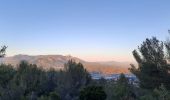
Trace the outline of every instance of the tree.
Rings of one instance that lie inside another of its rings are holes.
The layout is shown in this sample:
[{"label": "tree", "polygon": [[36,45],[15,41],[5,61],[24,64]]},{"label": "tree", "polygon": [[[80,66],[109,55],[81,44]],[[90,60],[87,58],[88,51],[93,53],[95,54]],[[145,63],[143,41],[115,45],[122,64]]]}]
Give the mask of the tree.
[{"label": "tree", "polygon": [[5,56],[6,51],[7,47],[8,46],[2,46],[0,50],[0,58]]},{"label": "tree", "polygon": [[44,95],[37,99],[40,100],[60,100],[60,99],[59,95],[55,92],[52,92],[47,96]]},{"label": "tree", "polygon": [[129,83],[129,81],[123,73],[121,74],[120,75],[118,81],[117,79],[117,84],[121,84],[128,85]]},{"label": "tree", "polygon": [[105,92],[104,91],[102,87],[98,86],[91,86],[84,88],[80,93],[80,98],[79,96],[80,100],[106,100],[106,96],[107,97]]},{"label": "tree", "polygon": [[9,83],[13,78],[16,72],[15,68],[14,70],[13,67],[10,65],[1,64],[0,67],[0,86],[4,88],[6,88]]},{"label": "tree", "polygon": [[163,83],[159,88],[154,90],[154,97],[155,97],[159,100],[170,100],[170,95],[168,91],[164,86]]},{"label": "tree", "polygon": [[[165,45],[167,53],[167,58],[170,62],[170,38],[169,38],[165,41]],[[170,35],[170,30],[168,30],[168,31]]]},{"label": "tree", "polygon": [[112,96],[113,100],[135,100],[136,98],[135,92],[134,94],[133,92],[133,88],[129,82],[129,80],[124,76],[126,75],[122,74],[118,77],[120,78],[118,79],[116,84],[115,85],[113,89],[113,98]]},{"label": "tree", "polygon": [[45,72],[38,68],[36,67],[38,66],[31,64],[26,63],[28,62],[22,61],[18,66],[17,70],[16,68],[16,72],[13,77],[13,78],[8,85],[9,85],[7,89],[6,87],[7,92],[4,94],[4,98],[6,98],[5,95],[8,95],[7,99],[8,98],[10,97],[10,99],[17,100],[25,98],[28,98],[32,100],[37,99],[38,96],[41,92],[43,88],[41,84],[42,84],[42,80],[46,80]]},{"label": "tree", "polygon": [[55,92],[51,92],[49,96],[49,99],[52,100],[60,100],[60,99],[59,95]]},{"label": "tree", "polygon": [[[0,86],[2,87],[6,87],[7,83],[11,80],[15,71],[13,70],[12,66],[3,64],[1,64],[0,67]],[[7,46],[2,46],[0,50],[0,58],[1,58],[5,56],[5,51],[6,53]]]},{"label": "tree", "polygon": [[68,100],[77,100],[78,98],[80,89],[86,86],[90,83],[91,79],[91,78],[89,74],[86,70],[81,63],[77,63],[71,60],[69,61],[67,61],[69,62],[65,64],[64,71],[60,73],[62,74],[60,79],[62,79],[58,81],[60,81],[59,86],[57,91],[60,91],[61,99]]},{"label": "tree", "polygon": [[163,84],[158,88],[157,88],[152,91],[147,91],[147,93],[145,93],[142,97],[141,95],[140,100],[170,100],[170,98],[169,91],[165,88]]},{"label": "tree", "polygon": [[169,75],[170,68],[168,63],[167,63],[165,54],[164,50],[164,46],[163,42],[159,41],[157,38],[153,37],[152,39],[146,39],[146,41],[144,41],[142,45],[138,47],[139,51],[138,53],[138,50],[134,50],[133,53],[134,57],[136,60],[138,64],[138,67],[135,67],[133,64],[130,70],[134,75],[136,75],[140,82],[140,86],[143,88],[150,89],[158,88],[161,84],[164,84],[169,90],[170,88],[169,84],[170,82],[170,73]]}]

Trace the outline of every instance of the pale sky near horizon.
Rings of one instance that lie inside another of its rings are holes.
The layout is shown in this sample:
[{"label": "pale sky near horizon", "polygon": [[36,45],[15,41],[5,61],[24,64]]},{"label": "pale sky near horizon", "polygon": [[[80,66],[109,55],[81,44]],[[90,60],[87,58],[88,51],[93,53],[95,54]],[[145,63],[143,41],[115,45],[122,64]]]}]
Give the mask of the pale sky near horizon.
[{"label": "pale sky near horizon", "polygon": [[131,52],[147,38],[154,36],[161,40],[166,40],[168,33],[168,29],[170,29],[170,0],[0,0],[0,44],[8,46],[7,52],[7,56],[10,56],[18,54],[39,55],[53,54],[70,55],[78,57],[88,61],[134,61],[133,57]]}]

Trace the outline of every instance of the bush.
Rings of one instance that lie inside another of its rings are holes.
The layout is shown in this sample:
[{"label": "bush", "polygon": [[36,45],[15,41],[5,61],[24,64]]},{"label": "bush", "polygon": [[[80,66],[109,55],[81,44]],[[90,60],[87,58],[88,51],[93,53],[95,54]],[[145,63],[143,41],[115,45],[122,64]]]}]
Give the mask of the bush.
[{"label": "bush", "polygon": [[106,94],[103,89],[102,87],[96,86],[91,86],[84,88],[80,93],[80,98],[79,96],[80,100],[106,100]]}]

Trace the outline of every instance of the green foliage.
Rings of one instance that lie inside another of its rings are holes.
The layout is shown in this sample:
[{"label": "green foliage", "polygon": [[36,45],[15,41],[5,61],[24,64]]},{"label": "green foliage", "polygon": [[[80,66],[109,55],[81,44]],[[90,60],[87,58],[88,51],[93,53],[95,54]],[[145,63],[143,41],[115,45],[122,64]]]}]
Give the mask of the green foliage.
[{"label": "green foliage", "polygon": [[122,85],[129,85],[129,81],[128,80],[125,76],[124,74],[120,74],[118,81],[117,79],[117,84]]},{"label": "green foliage", "polygon": [[9,65],[2,64],[1,66],[0,64],[0,86],[5,88],[9,83],[9,80],[10,82],[13,78],[16,72],[16,70],[11,67],[13,66]]},{"label": "green foliage", "polygon": [[134,49],[133,54],[135,58],[138,63],[138,67],[135,67],[133,64],[132,67],[130,69],[131,72],[136,75],[140,82],[140,86],[143,88],[150,89],[158,88],[162,83],[169,89],[170,89],[169,82],[170,84],[169,64],[167,63],[164,51],[164,47],[163,42],[161,42],[154,37],[151,39],[146,39],[143,43],[139,48],[140,53],[138,53],[136,49],[135,51]]},{"label": "green foliage", "polygon": [[91,86],[84,88],[80,93],[80,98],[79,96],[80,100],[105,100],[106,98],[106,94],[103,89],[102,87],[96,86]]},{"label": "green foliage", "polygon": [[49,97],[47,96],[41,96],[41,97],[37,99],[39,100],[49,100]]},{"label": "green foliage", "polygon": [[66,64],[65,63],[65,67],[63,72],[61,72],[62,76],[61,75],[60,87],[58,87],[58,90],[60,93],[61,98],[65,100],[77,100],[79,96],[79,92],[81,88],[85,87],[90,83],[91,79],[91,78],[88,72],[86,71],[81,63],[77,63],[71,60]]},{"label": "green foliage", "polygon": [[79,87],[81,85],[87,85],[91,79],[90,75],[88,73],[81,63],[77,63],[71,60],[66,64],[65,65],[65,70],[66,76],[69,78],[67,80],[71,82],[73,83],[71,84],[73,84],[77,87]]},{"label": "green foliage", "polygon": [[115,99],[116,100],[135,100],[136,96],[134,92],[133,94],[133,88],[126,77],[125,76],[124,74],[121,74],[118,80],[117,79],[117,83],[114,85],[113,94],[113,98],[112,96],[113,100]]},{"label": "green foliage", "polygon": [[140,100],[156,100],[152,95],[148,94],[146,95],[142,96],[141,95]]},{"label": "green foliage", "polygon": [[1,80],[0,82],[2,87],[1,90],[2,90],[1,93],[2,94],[0,98],[2,98],[2,100],[21,100],[19,99],[25,100],[29,99],[33,100],[37,98],[38,94],[40,93],[42,88],[41,85],[43,82],[41,81],[46,79],[46,75],[44,71],[40,70],[36,65],[28,64],[28,63],[24,61],[20,63],[17,70],[16,70],[9,65],[8,66],[2,65],[0,67],[0,74]]},{"label": "green foliage", "polygon": [[18,86],[22,87],[25,91],[24,95],[25,94],[26,95],[33,91],[37,91],[38,87],[39,88],[41,84],[41,81],[47,76],[45,76],[43,71],[38,68],[37,67],[36,65],[28,64],[28,63],[24,61],[20,63],[18,70],[14,78],[14,80],[13,82],[15,82],[17,86]]},{"label": "green foliage", "polygon": [[146,93],[144,93],[146,94],[142,96],[141,95],[140,100],[170,100],[170,96],[169,91],[163,86],[165,85],[161,85],[160,87],[153,90],[154,91],[149,91]]},{"label": "green foliage", "polygon": [[0,50],[0,58],[5,56],[6,51],[7,47],[8,46],[2,46]]},{"label": "green foliage", "polygon": [[59,95],[55,92],[51,92],[49,96],[49,99],[52,100],[60,100],[60,99]]},{"label": "green foliage", "polygon": [[158,89],[156,89],[153,91],[154,95],[154,97],[158,98],[156,99],[159,100],[170,100],[170,95],[168,91],[164,86],[165,85],[161,85]]},{"label": "green foliage", "polygon": [[90,82],[91,78],[87,71],[84,69],[82,64],[73,62],[74,61],[69,61],[65,66],[65,67],[64,71],[57,71],[53,69],[46,71],[39,68],[35,65],[33,64],[29,64],[25,61],[23,61],[15,68],[10,65],[0,65],[0,100],[61,100],[74,100],[78,99],[80,89],[87,86]]},{"label": "green foliage", "polygon": [[55,92],[52,92],[47,96],[44,95],[37,99],[40,100],[60,100],[60,99],[59,95]]}]

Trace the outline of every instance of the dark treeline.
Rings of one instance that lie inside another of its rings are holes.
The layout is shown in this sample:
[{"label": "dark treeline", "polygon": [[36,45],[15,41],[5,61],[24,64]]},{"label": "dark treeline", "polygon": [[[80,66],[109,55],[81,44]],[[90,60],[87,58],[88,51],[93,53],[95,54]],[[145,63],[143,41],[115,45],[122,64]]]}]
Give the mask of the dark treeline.
[{"label": "dark treeline", "polygon": [[84,69],[82,64],[78,63],[76,63],[73,61],[69,61],[65,66],[64,70],[57,71],[52,69],[47,71],[37,67],[36,65],[30,64],[24,61],[23,61],[15,68],[10,65],[3,65],[5,64],[0,65],[0,99],[3,100],[107,100],[105,99],[112,100],[119,100],[126,99],[135,98],[135,95],[132,90],[133,89],[126,78],[123,74],[121,75],[119,80],[116,83],[114,80],[108,81],[104,79],[96,80],[92,80],[90,74]]},{"label": "dark treeline", "polygon": [[[16,67],[9,65],[4,64],[0,65],[0,100],[170,100],[170,93],[169,95],[170,87],[170,67],[169,63],[170,47],[170,42],[168,41],[164,43],[154,37],[150,39],[146,39],[138,48],[138,50],[134,50],[133,54],[139,66],[133,66],[129,69],[139,80],[138,84],[134,84],[127,79],[124,74],[121,74],[118,80],[106,80],[103,78],[99,80],[93,80],[90,75],[86,70],[81,63],[77,63],[71,60],[66,64],[63,70],[58,71],[53,69],[49,70],[44,70],[37,66],[33,64],[29,64],[25,61],[23,61]],[[1,56],[0,57],[4,57],[6,47],[3,47],[0,52]]]}]

